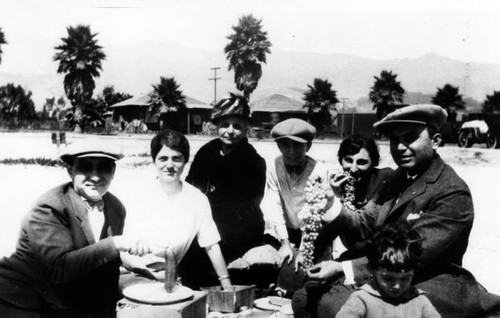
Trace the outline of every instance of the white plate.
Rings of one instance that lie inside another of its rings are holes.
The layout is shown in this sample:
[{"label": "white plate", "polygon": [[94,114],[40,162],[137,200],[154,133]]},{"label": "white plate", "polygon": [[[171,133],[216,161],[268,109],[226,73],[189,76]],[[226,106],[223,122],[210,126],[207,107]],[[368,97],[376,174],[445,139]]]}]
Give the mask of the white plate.
[{"label": "white plate", "polygon": [[280,308],[280,313],[286,316],[292,316],[293,318],[293,310],[291,304],[292,303],[284,305]]},{"label": "white plate", "polygon": [[270,304],[281,307],[287,305],[291,304],[291,299],[281,297],[277,296],[269,296],[267,297],[268,299]]},{"label": "white plate", "polygon": [[158,282],[151,283],[137,284],[128,287],[123,290],[123,295],[130,300],[142,303],[153,304],[165,304],[174,303],[186,300],[192,298],[194,295],[193,291],[189,288],[181,285],[177,285],[172,293],[167,293],[164,288],[164,283]]},{"label": "white plate", "polygon": [[274,305],[269,302],[269,298],[267,297],[263,298],[257,299],[254,301],[254,306],[259,309],[269,311],[276,311],[280,309],[280,306]]}]

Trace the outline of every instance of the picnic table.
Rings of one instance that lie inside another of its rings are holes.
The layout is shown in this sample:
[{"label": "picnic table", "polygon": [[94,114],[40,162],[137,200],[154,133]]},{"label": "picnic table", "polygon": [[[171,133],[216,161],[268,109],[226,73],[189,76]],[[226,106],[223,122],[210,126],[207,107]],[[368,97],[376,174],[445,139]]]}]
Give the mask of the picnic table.
[{"label": "picnic table", "polygon": [[[289,315],[281,314],[278,306],[268,305],[264,298],[258,299],[255,302],[254,308],[237,313],[229,313],[209,312],[207,302],[207,291],[193,291],[194,295],[191,299],[170,304],[147,304],[138,302],[124,297],[117,302],[117,318],[145,317],[150,318],[162,317],[171,318],[201,318],[205,317],[214,318],[263,318],[267,317],[278,318],[290,318],[294,315]],[[138,284],[145,284],[155,282],[152,280],[124,270],[120,276],[120,290],[122,291],[126,288]],[[158,271],[153,273],[157,277],[158,281],[162,281],[164,277],[164,271]]]}]

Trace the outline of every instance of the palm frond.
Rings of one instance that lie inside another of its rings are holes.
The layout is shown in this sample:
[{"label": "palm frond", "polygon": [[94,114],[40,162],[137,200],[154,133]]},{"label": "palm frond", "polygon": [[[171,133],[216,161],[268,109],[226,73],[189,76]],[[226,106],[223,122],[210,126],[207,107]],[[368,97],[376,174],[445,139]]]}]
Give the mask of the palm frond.
[{"label": "palm frond", "polygon": [[175,112],[186,108],[185,97],[180,89],[180,86],[173,77],[169,78],[164,77],[160,77],[160,84],[152,85],[154,90],[151,96],[152,108],[152,112],[157,115],[167,112]]},{"label": "palm frond", "polygon": [[303,107],[308,109],[308,113],[318,112],[323,111],[328,111],[338,103],[339,101],[336,96],[336,91],[332,90],[332,83],[326,80],[315,78],[312,85],[307,85],[308,89],[304,94],[303,101],[304,99],[305,103]]},{"label": "palm frond", "polygon": [[1,45],[6,44],[7,44],[7,43],[4,32],[3,32],[1,28],[0,29],[0,63],[1,61],[1,56],[3,53],[2,48],[1,50]]},{"label": "palm frond", "polygon": [[238,25],[232,27],[234,33],[225,37],[230,41],[223,50],[229,63],[228,66],[228,71],[235,70],[235,80],[236,87],[244,92],[245,97],[248,97],[255,89],[262,74],[262,70],[261,63],[266,63],[266,54],[270,53],[271,44],[267,37],[267,32],[262,30],[261,20],[256,19],[251,14],[242,16],[239,20]]},{"label": "palm frond", "polygon": [[403,102],[405,91],[402,86],[400,82],[396,80],[398,74],[394,74],[390,71],[383,70],[380,75],[380,77],[374,76],[375,81],[369,93],[369,98],[373,105],[373,109],[376,109],[377,117],[381,117],[387,113],[395,109],[395,104]]}]

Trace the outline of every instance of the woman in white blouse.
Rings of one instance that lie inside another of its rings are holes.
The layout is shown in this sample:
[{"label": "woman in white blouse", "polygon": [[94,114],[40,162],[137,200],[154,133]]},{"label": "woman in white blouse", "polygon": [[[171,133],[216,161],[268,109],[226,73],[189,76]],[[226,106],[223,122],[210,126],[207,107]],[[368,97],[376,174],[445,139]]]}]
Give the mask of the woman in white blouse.
[{"label": "woman in white blouse", "polygon": [[210,205],[206,196],[193,186],[181,180],[181,176],[185,166],[189,159],[189,142],[183,134],[172,130],[166,130],[158,133],[151,141],[151,154],[157,175],[157,183],[150,198],[158,208],[148,212],[147,221],[149,229],[145,235],[152,246],[163,248],[170,247],[179,263],[182,259],[196,236],[199,245],[205,249],[224,290],[231,285],[226,265],[219,246],[220,236],[212,217]]}]

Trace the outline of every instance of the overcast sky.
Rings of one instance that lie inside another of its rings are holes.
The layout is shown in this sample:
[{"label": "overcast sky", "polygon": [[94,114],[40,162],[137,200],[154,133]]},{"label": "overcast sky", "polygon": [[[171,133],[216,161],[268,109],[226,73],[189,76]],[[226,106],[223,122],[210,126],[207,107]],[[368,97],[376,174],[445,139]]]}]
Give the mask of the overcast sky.
[{"label": "overcast sky", "polygon": [[351,0],[310,0],[306,1],[288,0],[253,0],[249,1],[231,0],[95,0],[91,1],[75,0],[0,0],[0,25],[9,44],[2,46],[3,53],[0,72],[29,72],[37,73],[54,72],[56,64],[51,62],[54,52],[53,46],[60,44],[60,38],[66,36],[66,25],[88,24],[98,35],[99,44],[104,47],[111,45],[134,44],[141,40],[172,43],[212,50],[221,50],[227,43],[226,37],[242,15],[251,13],[260,20],[273,45],[272,50],[327,53],[344,53],[377,59],[400,58],[415,58],[427,53],[434,53],[462,61],[500,63],[500,2],[492,0],[485,1],[477,0],[472,1],[452,0],[441,1]]}]

